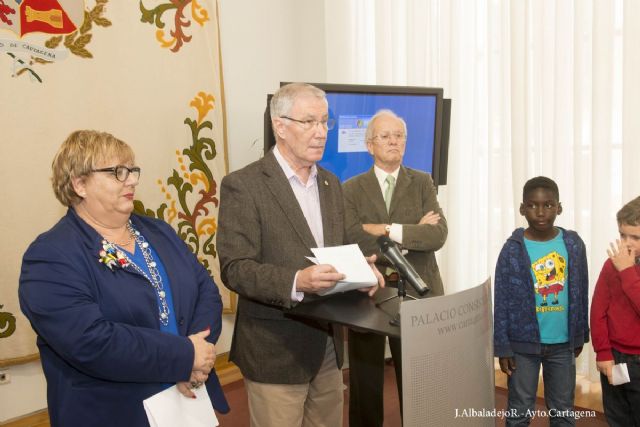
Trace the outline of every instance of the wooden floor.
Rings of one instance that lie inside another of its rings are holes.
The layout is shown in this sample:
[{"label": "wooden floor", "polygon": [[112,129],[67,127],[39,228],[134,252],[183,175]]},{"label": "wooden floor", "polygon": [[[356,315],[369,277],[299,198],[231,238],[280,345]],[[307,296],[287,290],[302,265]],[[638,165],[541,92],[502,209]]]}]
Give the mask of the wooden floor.
[{"label": "wooden floor", "polygon": [[[220,425],[228,427],[249,427],[249,422],[247,401],[243,383],[236,367],[232,369],[220,369],[219,371],[225,394],[233,410],[229,414],[219,415]],[[578,421],[577,426],[592,427],[606,426],[602,412],[601,390],[599,384],[592,384],[578,375],[577,379],[575,403],[577,407],[598,411],[596,419],[583,419]],[[393,366],[388,364],[385,368],[385,414],[384,427],[397,427],[401,426]],[[45,410],[9,422],[2,425],[8,427],[49,427],[48,416]],[[495,374],[496,394],[496,406],[502,408],[506,407],[506,375],[497,370]],[[348,427],[348,390],[345,391],[344,426]],[[538,419],[531,423],[532,427],[539,425],[548,425],[547,421]],[[538,396],[543,397],[543,385],[539,383]],[[504,425],[504,420],[496,420],[496,426]],[[348,370],[345,370],[345,384],[348,384]],[[538,406],[543,407],[543,402],[539,399]]]},{"label": "wooden floor", "polygon": [[[586,409],[592,409],[603,414],[601,387],[599,383],[592,383],[583,376],[579,375],[576,378],[575,405]],[[499,370],[496,370],[495,377],[495,385],[500,388],[507,389],[507,376]],[[538,385],[537,397],[543,397],[544,387],[541,380]]]},{"label": "wooden floor", "polygon": [[[217,414],[221,427],[250,427],[247,397],[243,381],[237,381],[223,387],[227,399],[232,410],[227,414]],[[384,390],[384,427],[401,427],[401,421],[394,369],[392,364],[386,364],[384,374],[385,381]],[[349,392],[348,387],[345,387],[343,414],[343,427],[349,427],[348,412]],[[349,369],[343,370],[343,384],[349,384]]]},{"label": "wooden floor", "polygon": [[[597,411],[596,416],[579,419],[576,423],[577,427],[607,427],[602,410],[600,386],[595,387],[587,386],[588,382],[581,378],[577,378],[576,395],[576,406],[580,408]],[[249,427],[248,408],[246,394],[242,380],[224,386],[225,394],[232,408],[230,413],[218,416],[221,426],[244,427]],[[393,367],[390,363],[385,369],[384,404],[384,427],[401,427],[401,421]],[[506,409],[507,395],[505,375],[498,370],[496,374],[496,409]],[[343,426],[348,427],[348,389],[345,389],[345,404],[343,412]],[[548,419],[539,417],[532,420],[531,427],[537,427],[548,426]],[[542,399],[537,399],[536,410],[544,410],[544,403]],[[505,426],[505,420],[496,418],[495,426]],[[348,385],[348,368],[344,372],[344,383]],[[543,397],[542,383],[539,385],[538,396]]]}]

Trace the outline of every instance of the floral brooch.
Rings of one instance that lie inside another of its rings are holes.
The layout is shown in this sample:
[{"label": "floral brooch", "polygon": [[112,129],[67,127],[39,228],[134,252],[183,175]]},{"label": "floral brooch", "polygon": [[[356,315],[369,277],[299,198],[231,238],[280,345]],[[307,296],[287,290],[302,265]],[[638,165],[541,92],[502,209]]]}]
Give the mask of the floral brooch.
[{"label": "floral brooch", "polygon": [[102,249],[99,253],[99,257],[98,261],[102,263],[108,267],[113,272],[114,267],[119,268],[124,268],[128,266],[129,262],[123,252],[119,250],[112,244],[105,240],[102,240]]}]

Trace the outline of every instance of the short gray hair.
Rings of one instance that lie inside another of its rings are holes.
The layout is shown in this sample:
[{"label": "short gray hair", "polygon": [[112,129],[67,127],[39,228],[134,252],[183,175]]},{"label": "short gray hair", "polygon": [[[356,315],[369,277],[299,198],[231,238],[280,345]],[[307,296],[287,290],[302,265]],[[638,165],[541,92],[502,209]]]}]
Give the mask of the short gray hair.
[{"label": "short gray hair", "polygon": [[324,91],[314,86],[307,83],[290,83],[278,89],[270,100],[270,116],[272,120],[283,116],[288,115],[295,101],[296,97],[302,94],[307,94],[326,100],[326,95]]},{"label": "short gray hair", "polygon": [[368,123],[365,135],[365,141],[371,140],[374,136],[373,134],[375,122],[382,117],[392,117],[399,120],[403,124],[404,132],[405,136],[407,136],[407,126],[405,120],[389,109],[382,109],[378,110]]}]

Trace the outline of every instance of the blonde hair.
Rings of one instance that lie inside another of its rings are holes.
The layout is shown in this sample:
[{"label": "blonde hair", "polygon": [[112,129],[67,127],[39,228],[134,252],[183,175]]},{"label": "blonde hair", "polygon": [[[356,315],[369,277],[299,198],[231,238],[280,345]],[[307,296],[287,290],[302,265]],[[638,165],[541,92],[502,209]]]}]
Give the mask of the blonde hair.
[{"label": "blonde hair", "polygon": [[618,212],[616,216],[619,225],[626,225],[635,226],[640,225],[640,197],[635,198],[623,206]]},{"label": "blonde hair", "polygon": [[133,163],[135,157],[132,149],[124,142],[108,133],[91,130],[79,130],[71,133],[58,150],[52,162],[52,185],[55,196],[64,206],[73,206],[83,199],[75,192],[72,182],[74,178],[86,176],[90,174],[92,170],[108,161],[115,159],[121,164]]}]

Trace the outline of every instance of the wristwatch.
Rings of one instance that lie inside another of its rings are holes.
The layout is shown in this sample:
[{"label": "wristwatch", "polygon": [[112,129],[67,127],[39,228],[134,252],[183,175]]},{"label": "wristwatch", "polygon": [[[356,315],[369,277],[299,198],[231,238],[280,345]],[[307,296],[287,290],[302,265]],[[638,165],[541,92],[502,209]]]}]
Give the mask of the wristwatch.
[{"label": "wristwatch", "polygon": [[390,235],[391,229],[391,225],[385,225],[384,229],[385,231],[385,235],[388,237]]}]

